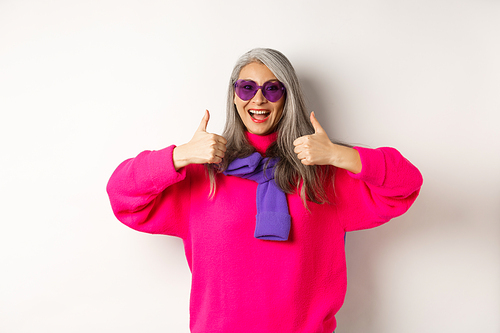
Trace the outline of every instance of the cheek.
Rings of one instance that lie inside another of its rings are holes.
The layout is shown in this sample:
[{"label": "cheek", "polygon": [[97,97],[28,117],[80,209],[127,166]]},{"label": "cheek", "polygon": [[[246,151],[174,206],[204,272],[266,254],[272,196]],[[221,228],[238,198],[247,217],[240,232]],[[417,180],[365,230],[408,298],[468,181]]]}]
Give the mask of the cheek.
[{"label": "cheek", "polygon": [[233,100],[234,104],[236,107],[238,113],[240,113],[240,114],[245,112],[244,109],[248,102],[243,101],[235,96]]},{"label": "cheek", "polygon": [[284,102],[281,102],[277,107],[278,112],[277,113],[278,117],[282,117],[281,116],[283,112],[284,106]]}]

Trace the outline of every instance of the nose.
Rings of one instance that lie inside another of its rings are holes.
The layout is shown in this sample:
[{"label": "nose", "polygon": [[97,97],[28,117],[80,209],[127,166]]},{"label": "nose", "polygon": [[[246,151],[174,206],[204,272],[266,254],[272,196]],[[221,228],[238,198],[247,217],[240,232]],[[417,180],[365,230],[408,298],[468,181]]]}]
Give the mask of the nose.
[{"label": "nose", "polygon": [[253,102],[258,105],[259,105],[263,104],[267,102],[267,100],[264,96],[260,87],[252,99],[252,103]]}]

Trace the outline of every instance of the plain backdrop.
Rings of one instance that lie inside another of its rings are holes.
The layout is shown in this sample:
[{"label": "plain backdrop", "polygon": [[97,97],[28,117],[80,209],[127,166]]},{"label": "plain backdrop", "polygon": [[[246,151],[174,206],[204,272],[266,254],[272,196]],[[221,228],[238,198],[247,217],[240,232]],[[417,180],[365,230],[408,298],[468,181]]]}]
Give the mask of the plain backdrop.
[{"label": "plain backdrop", "polygon": [[208,131],[221,134],[224,122],[226,89],[232,67],[239,56],[253,47],[270,47],[282,51],[294,65],[303,86],[308,104],[332,139],[370,147],[395,146],[423,172],[424,184],[420,197],[408,213],[379,228],[347,234],[348,289],[344,307],[338,314],[338,333],[419,333],[500,332],[500,0],[451,0],[215,1],[54,0],[50,1],[0,0],[0,221],[0,332],[189,332],[189,298],[190,276],[180,239],[138,233],[124,226],[113,216],[105,189],[108,178],[120,162],[143,151],[188,142],[207,108],[212,112]]}]

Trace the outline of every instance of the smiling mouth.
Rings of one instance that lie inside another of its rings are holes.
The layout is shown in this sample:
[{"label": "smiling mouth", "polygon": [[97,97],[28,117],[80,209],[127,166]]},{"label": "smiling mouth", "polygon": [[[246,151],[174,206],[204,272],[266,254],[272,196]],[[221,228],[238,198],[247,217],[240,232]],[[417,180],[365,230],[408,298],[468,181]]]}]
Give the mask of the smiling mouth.
[{"label": "smiling mouth", "polygon": [[252,119],[258,121],[265,121],[269,116],[271,112],[270,111],[262,110],[250,110],[248,111]]}]

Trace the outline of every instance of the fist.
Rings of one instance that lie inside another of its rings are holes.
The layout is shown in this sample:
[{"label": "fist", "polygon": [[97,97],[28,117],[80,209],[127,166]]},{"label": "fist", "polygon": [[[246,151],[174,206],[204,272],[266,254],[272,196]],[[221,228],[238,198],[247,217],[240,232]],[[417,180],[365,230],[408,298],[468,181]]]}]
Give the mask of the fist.
[{"label": "fist", "polygon": [[219,135],[207,132],[206,130],[210,116],[208,110],[206,110],[201,122],[191,140],[185,144],[175,148],[173,154],[174,166],[176,170],[187,165],[192,164],[218,163],[222,162],[226,148],[227,140],[223,137]]},{"label": "fist", "polygon": [[314,134],[303,136],[296,139],[293,143],[295,147],[294,150],[302,164],[307,165],[321,165],[332,164],[332,158],[336,145],[331,142],[328,136],[316,118],[313,111],[310,116],[310,120],[314,128],[315,132]]}]

